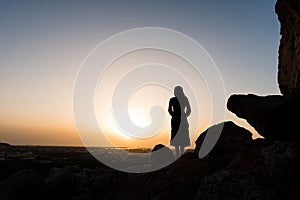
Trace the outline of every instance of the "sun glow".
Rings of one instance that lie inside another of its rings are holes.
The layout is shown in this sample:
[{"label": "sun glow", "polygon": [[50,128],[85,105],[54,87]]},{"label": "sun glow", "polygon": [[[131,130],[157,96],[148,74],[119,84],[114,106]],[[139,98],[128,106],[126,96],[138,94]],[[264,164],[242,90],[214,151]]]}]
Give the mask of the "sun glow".
[{"label": "sun glow", "polygon": [[[190,64],[183,59],[171,53],[161,50],[146,49],[132,52],[131,52],[115,60],[99,78],[98,86],[95,92],[94,105],[94,110],[99,128],[96,132],[101,132],[108,141],[108,145],[119,146],[143,146],[152,147],[157,144],[162,143],[168,146],[170,138],[170,122],[171,118],[167,110],[168,108],[169,99],[173,96],[173,88],[179,84],[183,85],[190,102],[192,108],[192,112],[189,118],[191,143],[193,144],[195,135],[208,126],[211,121],[211,112],[212,106],[209,92],[204,79],[195,72]],[[190,84],[197,85],[197,91],[193,90]],[[150,76],[150,80],[157,80],[158,84],[154,81],[146,81]]]}]

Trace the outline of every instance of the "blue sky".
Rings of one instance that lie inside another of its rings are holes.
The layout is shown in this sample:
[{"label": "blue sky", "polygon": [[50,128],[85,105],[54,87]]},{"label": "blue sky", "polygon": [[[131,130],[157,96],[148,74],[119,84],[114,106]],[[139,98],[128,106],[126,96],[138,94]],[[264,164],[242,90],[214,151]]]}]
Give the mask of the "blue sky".
[{"label": "blue sky", "polygon": [[[277,79],[278,50],[280,37],[278,20],[274,10],[275,0],[258,1],[260,0],[244,1],[233,0],[223,1],[219,0],[193,1],[155,1],[0,1],[0,96],[1,100],[0,111],[0,140],[15,143],[24,143],[28,141],[34,144],[78,144],[78,138],[73,127],[72,104],[72,98],[73,86],[79,66],[88,53],[100,42],[114,34],[130,29],[140,27],[162,27],[172,29],[183,33],[193,38],[205,48],[218,66],[224,82],[226,97],[234,93],[253,93],[261,95],[279,94]],[[68,132],[66,137],[61,138],[57,137],[56,132]]]}]

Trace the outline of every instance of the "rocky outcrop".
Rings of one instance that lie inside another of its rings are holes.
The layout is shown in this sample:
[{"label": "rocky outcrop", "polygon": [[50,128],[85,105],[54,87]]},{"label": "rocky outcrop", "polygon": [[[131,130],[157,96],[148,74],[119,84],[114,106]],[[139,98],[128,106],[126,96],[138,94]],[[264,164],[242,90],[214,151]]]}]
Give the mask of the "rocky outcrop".
[{"label": "rocky outcrop", "polygon": [[[233,141],[238,135],[245,134],[243,129],[230,122],[225,122],[224,129],[230,139],[226,141],[221,135],[219,146],[208,156],[202,159],[194,158],[192,153],[188,151],[182,156],[171,164],[157,171],[146,173],[125,173],[100,165],[94,165],[92,156],[86,153],[80,156],[80,150],[73,147],[57,148],[46,147],[53,160],[61,159],[69,162],[54,162],[42,164],[18,157],[0,161],[0,177],[8,176],[0,181],[0,188],[1,200],[10,199],[89,199],[117,200],[122,199],[159,199],[163,200],[172,199],[210,199],[285,199],[289,200],[300,199],[299,187],[300,149],[299,141],[273,141],[260,138],[248,141],[249,135],[240,141]],[[45,156],[46,152],[41,150],[45,147],[15,147],[10,147],[27,155],[25,151],[30,151],[38,159],[42,159],[41,155]],[[157,145],[157,151],[164,149],[164,145]],[[23,170],[25,167],[36,168]],[[14,168],[21,165],[23,169]],[[73,152],[77,152],[75,157]]]},{"label": "rocky outcrop", "polygon": [[[240,148],[239,152],[235,153],[230,163],[211,174],[209,174],[201,180],[196,195],[196,199],[265,199],[299,199],[300,195],[298,191],[300,187],[299,179],[300,175],[299,169],[300,165],[299,153],[300,153],[299,142],[283,141],[272,141],[260,138],[251,141],[245,144],[244,148]],[[227,152],[221,152],[217,155],[213,155],[202,161],[209,161],[210,165],[215,167],[216,163],[215,157],[219,160],[223,159],[227,157]]]},{"label": "rocky outcrop", "polygon": [[281,93],[285,95],[294,94],[300,93],[300,4],[299,0],[278,0],[275,7],[276,12],[281,25],[280,33],[282,37],[281,38],[279,50],[278,80],[279,86]]},{"label": "rocky outcrop", "polygon": [[24,169],[12,175],[4,181],[2,185],[0,185],[0,189],[1,199],[39,199],[41,194],[45,188],[45,181],[41,175],[34,170],[30,169]]},{"label": "rocky outcrop", "polygon": [[278,181],[286,183],[286,185],[293,184],[297,183],[300,187],[299,179],[300,175],[300,148],[299,143],[291,142],[276,141],[273,145],[263,148],[261,152],[264,162],[265,168],[271,176],[278,180]]},{"label": "rocky outcrop", "polygon": [[[208,141],[206,143],[212,142],[217,140],[217,142],[213,147],[213,148],[209,153],[208,155],[215,154],[221,152],[226,152],[230,153],[230,154],[235,152],[246,143],[252,140],[252,133],[245,129],[236,125],[236,124],[231,121],[227,121],[213,126],[207,129],[207,130],[200,134],[198,138],[195,143],[196,143],[195,154],[198,155],[200,150],[200,148],[204,148],[206,147],[202,147],[204,142],[204,141]],[[207,146],[211,146],[209,143]]]},{"label": "rocky outcrop", "polygon": [[266,187],[261,186],[258,179],[245,172],[236,171],[232,170],[226,170],[215,173],[211,176],[205,177],[201,182],[198,193],[197,192],[196,199],[199,200],[207,200],[230,199],[242,199],[255,200],[259,199],[264,200],[274,200],[279,199],[276,190],[271,190]]},{"label": "rocky outcrop", "polygon": [[280,90],[283,95],[258,96],[254,95],[233,95],[228,99],[227,108],[238,116],[238,117],[246,119],[250,125],[254,127],[260,135],[267,139],[283,140],[296,139],[300,139],[300,127],[298,126],[300,109],[299,101],[300,99],[300,2],[297,0],[278,0],[276,3],[275,9],[281,24],[281,30],[280,32],[282,36],[280,41],[279,52],[278,81]]},{"label": "rocky outcrop", "polygon": [[292,139],[300,139],[300,133],[299,135],[300,128],[299,124],[300,103],[300,95],[290,96],[273,95],[267,96],[259,96],[250,94],[248,95],[232,95],[228,100],[227,104],[227,108],[238,116],[238,117],[246,119],[249,124],[255,128],[260,135],[267,139],[285,140]]},{"label": "rocky outcrop", "polygon": [[[77,174],[80,174],[80,168],[77,166],[66,166],[66,167],[62,169],[58,168],[53,168],[51,169],[48,177],[46,180],[46,185],[48,193],[48,196],[52,196],[54,200],[56,198],[55,194],[60,194],[60,197],[65,198],[69,196],[72,191],[76,190],[77,186]],[[84,184],[84,182],[83,182],[79,184]]]}]

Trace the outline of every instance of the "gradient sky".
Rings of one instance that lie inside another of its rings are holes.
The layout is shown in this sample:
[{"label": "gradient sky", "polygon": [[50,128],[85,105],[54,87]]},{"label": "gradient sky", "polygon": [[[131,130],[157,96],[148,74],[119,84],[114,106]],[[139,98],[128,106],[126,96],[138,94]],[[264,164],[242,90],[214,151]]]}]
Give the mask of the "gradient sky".
[{"label": "gradient sky", "polygon": [[[226,95],[226,99],[233,93],[247,94],[252,93],[260,95],[279,94],[277,79],[278,49],[280,37],[278,20],[274,10],[275,0],[262,1],[258,0],[247,1],[233,0],[223,1],[219,0],[177,1],[160,1],[156,0],[148,1],[16,1],[0,1],[0,100],[0,141],[15,144],[54,145],[81,145],[73,120],[72,101],[73,85],[81,63],[91,50],[99,43],[112,35],[129,29],[141,27],[162,27],[172,29],[183,33],[193,38],[207,50],[220,70],[224,83]],[[238,123],[247,127],[258,137],[257,133],[242,120],[237,120],[229,111],[225,118],[234,120]]]}]

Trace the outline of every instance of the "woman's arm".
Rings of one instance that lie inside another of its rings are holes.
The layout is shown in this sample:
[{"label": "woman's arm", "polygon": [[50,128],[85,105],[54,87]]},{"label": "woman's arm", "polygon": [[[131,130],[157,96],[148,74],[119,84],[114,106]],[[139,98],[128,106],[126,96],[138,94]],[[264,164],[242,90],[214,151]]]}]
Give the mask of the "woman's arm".
[{"label": "woman's arm", "polygon": [[185,111],[186,116],[189,116],[191,112],[190,104],[189,103],[188,98],[186,101],[186,113]]},{"label": "woman's arm", "polygon": [[169,104],[168,111],[171,116],[173,116],[173,113],[175,112],[173,112],[171,99],[170,98]]}]

